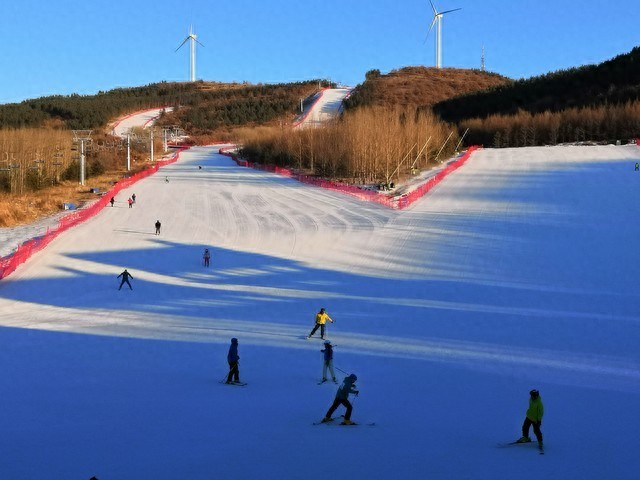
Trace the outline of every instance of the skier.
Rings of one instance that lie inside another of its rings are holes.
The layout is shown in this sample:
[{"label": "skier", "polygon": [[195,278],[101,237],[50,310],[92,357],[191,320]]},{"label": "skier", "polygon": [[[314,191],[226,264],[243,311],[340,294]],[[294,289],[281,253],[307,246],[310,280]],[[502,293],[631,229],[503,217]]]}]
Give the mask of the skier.
[{"label": "skier", "polygon": [[113,197],[111,197],[110,202],[111,206],[113,207],[115,202],[115,198]]},{"label": "skier", "polygon": [[168,183],[169,183],[169,179],[167,175],[165,178],[165,182]]},{"label": "skier", "polygon": [[635,164],[635,171],[639,171],[640,167],[640,165],[637,161]]},{"label": "skier", "polygon": [[131,198],[134,205],[136,202],[136,197],[135,193],[133,194],[132,194]]},{"label": "skier", "polygon": [[337,383],[333,367],[333,347],[330,341],[327,340],[323,343],[325,348],[320,351],[324,354],[323,371],[322,379],[321,384],[327,381],[326,373],[328,368],[331,374],[333,382]]},{"label": "skier", "polygon": [[120,286],[118,290],[121,290],[122,286],[126,283],[132,291],[132,287],[129,281],[129,278],[133,278],[126,268],[117,278],[123,277]]},{"label": "skier", "polygon": [[204,264],[205,267],[209,267],[210,261],[210,253],[208,249],[205,249],[204,252],[203,256]]},{"label": "skier", "polygon": [[155,235],[160,235],[161,223],[158,219],[155,223]]},{"label": "skier", "polygon": [[321,330],[321,339],[324,339],[325,333],[325,324],[328,319],[331,323],[335,322],[329,317],[324,308],[321,308],[319,312],[316,314],[315,321],[315,325],[314,327],[308,336],[308,339],[312,337],[318,328],[322,329]]},{"label": "skier", "polygon": [[133,202],[132,198],[130,198],[132,197],[128,198],[127,203],[128,201],[129,208],[132,208]]},{"label": "skier", "polygon": [[357,377],[354,373],[344,378],[343,384],[339,388],[333,403],[327,412],[324,419],[322,421],[323,424],[332,420],[331,416],[340,404],[344,405],[346,407],[346,411],[343,422],[341,422],[341,425],[351,425],[354,423],[350,420],[352,411],[352,406],[348,399],[349,394],[353,393],[358,397],[359,391],[355,389],[356,387],[355,382],[357,381]]},{"label": "skier", "polygon": [[522,432],[523,436],[516,443],[526,443],[531,442],[531,438],[529,436],[529,429],[533,424],[533,429],[538,441],[539,448],[542,449],[543,445],[543,436],[540,428],[544,411],[543,403],[538,390],[534,389],[530,391],[529,407],[526,412],[526,416],[522,428]]},{"label": "skier", "polygon": [[240,383],[239,374],[239,370],[238,363],[239,365],[238,344],[238,338],[232,338],[230,347],[228,353],[227,358],[229,366],[229,373],[227,377],[226,383],[228,384],[232,383],[232,377],[234,378],[233,383]]}]

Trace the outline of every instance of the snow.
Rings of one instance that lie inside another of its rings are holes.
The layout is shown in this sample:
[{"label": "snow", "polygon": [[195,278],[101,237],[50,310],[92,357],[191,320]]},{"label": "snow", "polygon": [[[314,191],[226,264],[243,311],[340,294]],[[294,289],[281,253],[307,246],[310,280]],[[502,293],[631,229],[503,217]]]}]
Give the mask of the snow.
[{"label": "snow", "polygon": [[[536,478],[633,479],[637,477],[635,413],[640,396],[640,322],[637,287],[640,198],[637,147],[603,146],[482,150],[412,207],[399,212],[263,172],[239,167],[212,147],[192,148],[180,160],[118,195],[119,204],[60,236],[0,284],[2,422],[0,478],[199,479],[224,478],[417,478],[530,479]],[[329,408],[337,387],[331,383],[317,385],[322,369],[321,340],[305,340],[320,306],[336,321],[328,326],[340,380],[347,373],[357,373],[360,395],[354,402],[354,421],[377,423],[375,427],[312,426]],[[545,405],[545,456],[538,455],[534,444],[496,449],[496,444],[518,439],[531,387],[539,389]],[[240,377],[250,385],[240,388],[219,384],[227,372],[226,355],[231,336],[239,338]],[[118,291],[116,277],[125,267],[133,274],[133,291]],[[212,251],[211,269],[201,266],[204,247]],[[129,210],[122,201],[135,192],[136,206]],[[155,220],[162,221],[162,235],[154,236]]]}]

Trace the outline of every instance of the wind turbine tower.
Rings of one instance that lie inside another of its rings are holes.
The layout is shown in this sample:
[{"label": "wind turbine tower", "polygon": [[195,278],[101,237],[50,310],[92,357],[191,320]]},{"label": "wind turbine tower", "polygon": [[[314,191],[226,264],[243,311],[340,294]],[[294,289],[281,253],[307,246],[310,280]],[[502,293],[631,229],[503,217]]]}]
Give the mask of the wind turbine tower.
[{"label": "wind turbine tower", "polygon": [[191,27],[190,25],[189,34],[175,51],[174,53],[178,51],[187,41],[190,41],[190,81],[194,83],[196,79],[195,70],[195,59],[196,43],[204,47],[202,43],[197,40],[197,35],[193,31],[192,25]]},{"label": "wind turbine tower", "polygon": [[433,11],[434,12],[434,16],[429,29],[428,35],[436,24],[436,68],[441,68],[442,59],[441,42],[441,26],[442,18],[445,14],[460,10],[460,8],[453,9],[441,12],[438,12],[431,0],[429,0]]}]

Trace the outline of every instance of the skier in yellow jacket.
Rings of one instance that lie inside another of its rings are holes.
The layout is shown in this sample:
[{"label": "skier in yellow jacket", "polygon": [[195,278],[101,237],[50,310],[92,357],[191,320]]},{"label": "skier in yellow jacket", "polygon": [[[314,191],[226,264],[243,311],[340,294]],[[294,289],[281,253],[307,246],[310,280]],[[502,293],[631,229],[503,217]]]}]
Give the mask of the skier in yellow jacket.
[{"label": "skier in yellow jacket", "polygon": [[315,321],[315,325],[314,327],[308,336],[308,338],[311,338],[319,327],[321,330],[321,339],[324,339],[325,335],[325,325],[327,320],[332,323],[334,322],[329,316],[326,312],[324,308],[321,308],[319,312],[316,314]]},{"label": "skier in yellow jacket", "polygon": [[530,391],[529,407],[526,413],[526,417],[522,427],[522,432],[523,436],[516,442],[521,443],[531,442],[531,438],[529,436],[529,429],[533,424],[533,429],[537,439],[539,447],[542,449],[543,443],[543,437],[540,429],[544,412],[544,406],[538,390],[534,389]]}]

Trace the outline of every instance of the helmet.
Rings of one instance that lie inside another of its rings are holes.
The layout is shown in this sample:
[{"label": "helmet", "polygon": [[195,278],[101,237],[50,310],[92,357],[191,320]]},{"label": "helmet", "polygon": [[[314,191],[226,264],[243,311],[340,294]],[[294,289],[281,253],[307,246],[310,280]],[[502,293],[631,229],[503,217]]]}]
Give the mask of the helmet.
[{"label": "helmet", "polygon": [[351,380],[353,382],[357,381],[357,376],[354,374],[350,374],[347,378]]},{"label": "helmet", "polygon": [[321,308],[320,311],[320,313],[324,313],[325,312],[325,308]]},{"label": "helmet", "polygon": [[331,342],[328,340],[327,340],[323,343],[326,345],[331,345]]},{"label": "helmet", "polygon": [[232,338],[231,341],[231,343],[238,343],[238,339],[236,338]]},{"label": "helmet", "polygon": [[529,392],[531,396],[535,398],[539,396],[539,391],[537,389],[533,389]]}]

